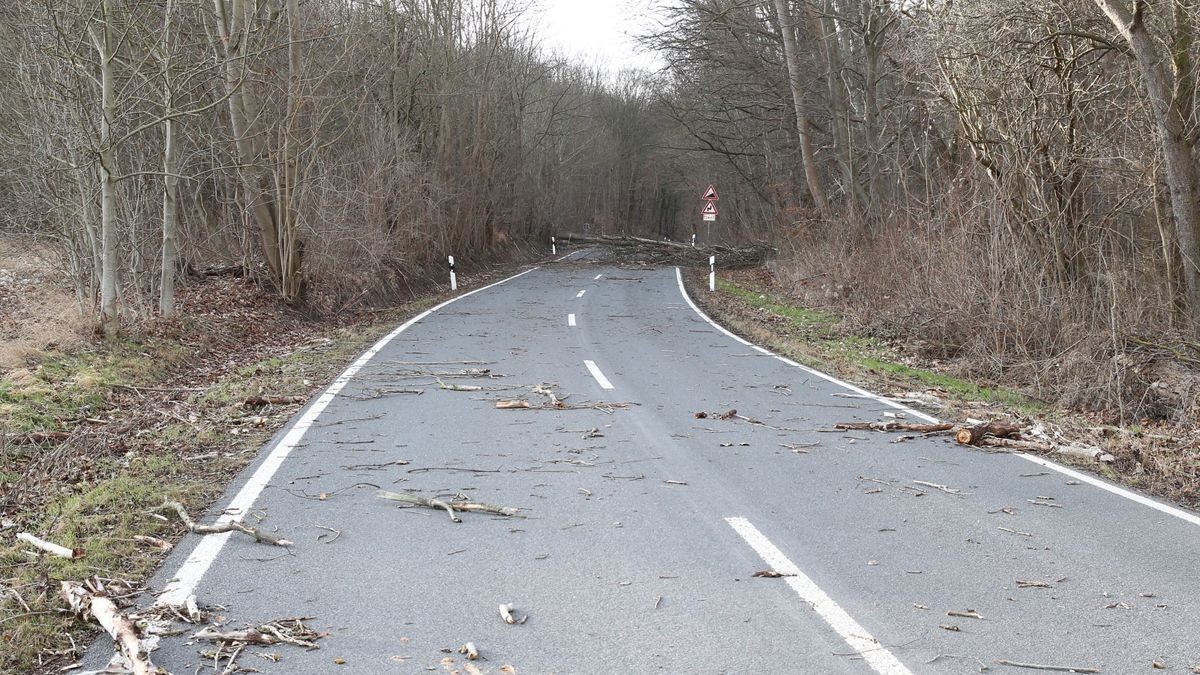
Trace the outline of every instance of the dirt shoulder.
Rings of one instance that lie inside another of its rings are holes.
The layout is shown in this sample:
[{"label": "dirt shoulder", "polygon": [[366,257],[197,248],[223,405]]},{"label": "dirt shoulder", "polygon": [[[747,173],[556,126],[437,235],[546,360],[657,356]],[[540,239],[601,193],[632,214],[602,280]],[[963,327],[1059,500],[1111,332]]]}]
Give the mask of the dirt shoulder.
[{"label": "dirt shoulder", "polygon": [[[273,297],[245,279],[219,277],[180,290],[181,320],[151,323],[115,342],[96,342],[79,336],[78,341],[22,349],[18,368],[0,369],[0,673],[54,672],[74,659],[94,633],[66,612],[58,596],[61,582],[97,578],[122,591],[117,600],[137,598],[141,585],[185,532],[183,525],[160,508],[166,499],[181,501],[193,515],[200,515],[223,493],[225,486],[310,396],[323,390],[356,356],[398,324],[451,295],[436,291],[386,310],[311,318],[278,304]],[[79,552],[74,560],[43,554],[15,536],[22,531]],[[459,276],[460,292],[515,273],[517,263],[484,273]],[[278,396],[289,403],[261,405],[260,396]]]},{"label": "dirt shoulder", "polygon": [[[1131,486],[1192,509],[1200,509],[1200,428],[1146,419],[1135,425],[1120,425],[1106,412],[1069,410],[1038,400],[1022,388],[968,380],[954,364],[923,359],[916,349],[851,332],[837,314],[827,309],[804,307],[780,291],[766,268],[719,272],[717,293],[708,292],[706,275],[698,270],[684,274],[689,293],[699,306],[715,320],[748,339],[795,360],[953,423],[1009,422],[1028,430],[1027,436],[1054,448],[1045,452],[1049,458]],[[1095,460],[1071,452],[1095,454]]]}]

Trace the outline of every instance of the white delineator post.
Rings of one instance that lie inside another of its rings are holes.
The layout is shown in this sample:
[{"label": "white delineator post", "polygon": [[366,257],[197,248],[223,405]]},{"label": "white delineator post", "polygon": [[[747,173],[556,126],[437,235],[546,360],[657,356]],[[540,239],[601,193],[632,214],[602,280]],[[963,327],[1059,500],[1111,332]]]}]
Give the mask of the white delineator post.
[{"label": "white delineator post", "polygon": [[709,285],[710,291],[715,291],[716,286],[715,281],[715,255],[710,257],[710,264]]},{"label": "white delineator post", "polygon": [[450,277],[451,287],[452,291],[457,289],[457,281],[455,267],[454,256],[448,256]]},{"label": "white delineator post", "polygon": [[557,253],[556,244],[556,240],[554,236],[551,237],[552,251],[552,255],[556,255]]},{"label": "white delineator post", "polygon": [[691,244],[693,248],[696,246],[696,235],[694,232],[691,236]]}]

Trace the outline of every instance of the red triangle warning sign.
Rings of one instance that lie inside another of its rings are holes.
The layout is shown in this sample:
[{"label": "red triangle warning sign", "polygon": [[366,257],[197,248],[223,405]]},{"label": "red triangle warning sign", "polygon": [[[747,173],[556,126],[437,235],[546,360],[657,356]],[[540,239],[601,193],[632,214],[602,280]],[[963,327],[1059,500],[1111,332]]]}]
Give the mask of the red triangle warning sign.
[{"label": "red triangle warning sign", "polygon": [[704,194],[702,199],[710,201],[715,201],[719,199],[719,197],[714,185],[710,184]]},{"label": "red triangle warning sign", "polygon": [[702,211],[702,214],[707,215],[717,215],[718,213],[717,208],[715,202],[710,200],[706,202],[706,204]]}]

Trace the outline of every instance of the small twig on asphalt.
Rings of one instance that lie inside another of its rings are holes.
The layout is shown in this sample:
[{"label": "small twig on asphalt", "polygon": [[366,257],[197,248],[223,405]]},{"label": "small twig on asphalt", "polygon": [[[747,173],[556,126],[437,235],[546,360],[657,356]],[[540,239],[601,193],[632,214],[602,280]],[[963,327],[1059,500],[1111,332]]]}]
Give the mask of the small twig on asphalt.
[{"label": "small twig on asphalt", "polygon": [[940,484],[919,480],[911,481],[915,484],[933,488],[949,494],[960,496],[972,493],[963,493],[960,489],[952,488],[946,485]]},{"label": "small twig on asphalt", "polygon": [[1079,673],[1100,673],[1099,669],[1090,667],[1072,666],[1060,666],[1018,662],[1000,659],[995,661],[995,664],[1014,667],[1049,671]]},{"label": "small twig on asphalt", "polygon": [[468,660],[479,660],[479,653],[473,642],[467,642],[458,649],[458,653],[466,655]]},{"label": "small twig on asphalt", "polygon": [[195,523],[190,517],[181,503],[167,499],[159,509],[172,509],[190,531],[197,534],[216,534],[234,531],[241,532],[251,536],[258,542],[285,547],[293,545],[291,541],[270,533],[246,525],[237,521],[232,521],[210,525],[203,525]]},{"label": "small twig on asphalt", "polygon": [[505,623],[510,625],[519,624],[523,624],[528,620],[528,615],[523,616],[518,619],[513,614],[514,607],[512,603],[507,603],[499,605],[499,611],[501,616]]},{"label": "small twig on asphalt", "polygon": [[[323,543],[329,544],[334,542],[340,537],[341,531],[330,527],[319,525],[313,525],[317,528],[334,534],[329,540]],[[330,535],[322,534],[317,536],[317,542]]]}]

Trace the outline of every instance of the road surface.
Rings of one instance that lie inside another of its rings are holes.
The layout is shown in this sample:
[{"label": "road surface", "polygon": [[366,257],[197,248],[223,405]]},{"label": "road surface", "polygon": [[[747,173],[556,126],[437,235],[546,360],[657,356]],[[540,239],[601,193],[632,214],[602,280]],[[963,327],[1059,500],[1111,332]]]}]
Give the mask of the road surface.
[{"label": "road surface", "polygon": [[[219,506],[251,511],[266,527],[296,542],[287,552],[241,536],[187,537],[151,585],[177,601],[192,592],[232,629],[301,614],[326,635],[313,652],[287,646],[248,648],[240,662],[267,674],[472,672],[455,649],[471,640],[484,657],[470,665],[484,673],[915,673],[1032,672],[995,665],[996,660],[1097,668],[1106,673],[1150,672],[1156,660],[1181,673],[1200,663],[1200,587],[1196,575],[1200,519],[1129,492],[1015,455],[979,453],[932,438],[896,443],[892,434],[828,433],[834,423],[907,413],[759,350],[726,334],[691,305],[673,268],[623,270],[583,253],[459,298],[391,335],[301,412],[231,487]],[[519,519],[467,512],[456,525],[443,511],[401,506],[375,496],[378,489],[520,507]],[[183,637],[165,639],[154,661],[175,673],[193,673],[210,647]],[[529,389],[550,383],[574,410],[496,409],[495,399],[547,400]],[[483,392],[442,389],[411,370],[450,372],[488,367],[496,377],[443,379],[447,384],[483,386]],[[502,623],[497,605],[512,602],[527,623]],[[112,652],[107,639],[90,650],[90,666],[99,668]],[[731,409],[763,424],[711,416]],[[418,386],[425,393],[375,395]],[[791,576],[755,578],[764,569]],[[278,664],[253,654],[279,654]]]}]

